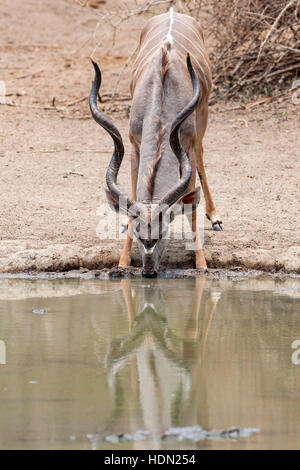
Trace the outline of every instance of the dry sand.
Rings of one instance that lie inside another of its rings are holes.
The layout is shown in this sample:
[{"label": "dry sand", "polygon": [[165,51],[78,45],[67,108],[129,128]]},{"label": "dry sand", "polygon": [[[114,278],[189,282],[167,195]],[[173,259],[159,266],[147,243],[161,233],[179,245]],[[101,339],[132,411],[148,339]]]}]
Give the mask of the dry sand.
[{"label": "dry sand", "polygon": [[[43,0],[39,2],[18,0],[2,0],[0,8],[1,21],[0,30],[0,79],[5,81],[8,102],[13,102],[16,106],[0,105],[0,272],[32,271],[61,271],[80,268],[98,269],[117,265],[121,244],[113,240],[99,240],[95,232],[100,218],[96,213],[97,209],[105,200],[105,173],[112,149],[110,137],[91,120],[87,100],[93,73],[88,57],[93,49],[96,40],[91,36],[100,10],[84,9],[71,0],[58,2]],[[225,228],[225,232],[213,232],[207,220],[205,224],[205,254],[210,268],[239,266],[270,271],[300,272],[299,223],[299,127],[300,107],[291,103],[246,111],[230,110],[232,103],[225,109],[219,105],[211,107],[210,119],[204,143],[206,168],[211,189]],[[145,17],[138,17],[134,28],[119,30],[117,45],[111,49],[109,45],[109,30],[104,38],[104,45],[94,53],[103,70],[103,92],[111,91],[119,72],[135,44],[145,21]],[[124,190],[130,191],[130,174],[127,103],[120,101],[106,111],[119,128],[125,141],[126,153],[119,180]],[[169,245],[164,261],[164,266],[191,267],[193,263],[192,253],[185,251],[181,243],[177,242]],[[118,91],[129,95],[127,70]],[[135,247],[133,261],[138,266],[140,259]],[[82,102],[71,104],[83,98]]]}]

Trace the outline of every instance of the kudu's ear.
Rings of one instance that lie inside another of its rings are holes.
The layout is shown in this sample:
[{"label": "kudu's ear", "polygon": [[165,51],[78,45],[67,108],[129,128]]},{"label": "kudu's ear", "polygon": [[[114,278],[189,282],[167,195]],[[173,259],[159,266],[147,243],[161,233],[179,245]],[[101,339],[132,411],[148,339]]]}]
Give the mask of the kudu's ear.
[{"label": "kudu's ear", "polygon": [[187,215],[191,214],[196,208],[200,201],[200,187],[198,187],[193,190],[178,199],[172,206],[167,209],[170,215],[170,221],[172,222],[177,215],[182,214],[184,209],[184,214]]},{"label": "kudu's ear", "polygon": [[200,200],[200,187],[198,187],[183,196],[178,202],[179,203],[184,205],[188,205],[193,206],[192,210],[195,210],[196,206],[199,204]]},{"label": "kudu's ear", "polygon": [[190,211],[187,213],[189,213],[194,210],[199,203],[200,201],[200,187],[198,187],[193,190],[178,199],[177,200],[171,207],[172,207],[173,209],[176,204],[179,210],[179,204],[182,208],[184,205],[189,206],[186,208]]}]

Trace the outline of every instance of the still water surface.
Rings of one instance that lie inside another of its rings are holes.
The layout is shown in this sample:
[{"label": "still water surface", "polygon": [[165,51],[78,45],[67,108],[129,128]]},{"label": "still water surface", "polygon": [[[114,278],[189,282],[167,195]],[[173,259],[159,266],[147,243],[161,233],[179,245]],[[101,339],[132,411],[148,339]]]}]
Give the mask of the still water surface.
[{"label": "still water surface", "polygon": [[[227,449],[300,448],[300,355],[292,346],[295,340],[300,340],[300,281],[292,278],[284,282],[271,279],[236,282],[199,279],[181,280],[130,280],[114,281],[74,279],[38,280],[0,279],[0,449]],[[205,430],[222,430],[234,427],[260,429],[246,437],[232,437],[203,439],[196,442],[186,439],[160,439],[173,426],[186,427],[200,425]],[[118,441],[117,435],[124,433],[132,434],[146,430],[143,440]]]}]

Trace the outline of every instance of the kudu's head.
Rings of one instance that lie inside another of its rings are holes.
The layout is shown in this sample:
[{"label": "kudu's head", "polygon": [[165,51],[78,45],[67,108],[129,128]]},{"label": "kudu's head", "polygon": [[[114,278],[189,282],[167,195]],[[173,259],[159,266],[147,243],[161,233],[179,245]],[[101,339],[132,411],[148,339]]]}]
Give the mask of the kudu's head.
[{"label": "kudu's head", "polygon": [[189,103],[177,116],[171,126],[169,141],[171,147],[179,162],[180,178],[174,187],[155,205],[133,201],[122,192],[117,183],[117,177],[124,155],[124,148],[122,138],[117,128],[97,109],[97,97],[101,83],[101,73],[97,64],[93,61],[95,76],[90,95],[89,102],[92,115],[95,121],[103,127],[110,135],[114,142],[114,151],[106,173],[106,181],[107,185],[106,194],[110,207],[116,211],[126,213],[132,220],[133,233],[137,240],[142,259],[144,277],[156,277],[162,255],[168,240],[168,228],[176,213],[174,209],[175,205],[187,205],[194,210],[199,201],[199,188],[186,194],[192,174],[192,169],[190,161],[179,140],[179,132],[181,124],[194,110],[199,102],[200,96],[200,84],[192,66],[189,55],[187,55],[187,65],[193,87],[193,97]]}]

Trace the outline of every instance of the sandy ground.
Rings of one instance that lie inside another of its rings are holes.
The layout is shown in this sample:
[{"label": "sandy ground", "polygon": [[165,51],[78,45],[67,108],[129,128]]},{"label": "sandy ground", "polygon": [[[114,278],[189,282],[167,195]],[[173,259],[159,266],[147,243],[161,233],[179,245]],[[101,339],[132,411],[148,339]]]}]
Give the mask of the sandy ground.
[{"label": "sandy ground", "polygon": [[[113,240],[99,240],[95,230],[100,220],[96,210],[105,200],[105,171],[111,155],[112,146],[109,136],[92,121],[89,113],[87,99],[93,74],[88,57],[93,51],[97,40],[103,42],[94,53],[103,70],[103,94],[112,91],[120,70],[135,46],[139,33],[147,17],[139,17],[118,30],[117,43],[112,48],[110,30],[101,26],[93,37],[99,14],[108,5],[100,4],[98,9],[82,8],[71,0],[56,2],[45,0],[39,2],[18,0],[2,0],[0,8],[0,78],[6,85],[6,104],[0,106],[0,272],[8,272],[28,270],[57,271],[80,268],[99,269],[117,264],[121,243]],[[204,143],[207,173],[216,204],[224,224],[225,232],[213,232],[207,220],[205,224],[205,254],[210,268],[240,266],[247,268],[300,272],[299,223],[299,129],[300,107],[289,102],[283,106],[271,105],[263,109],[231,110],[232,103],[225,107],[218,104],[211,107],[210,120]],[[128,102],[118,101],[113,105],[104,102],[104,110],[118,126],[124,138],[127,152],[120,173],[120,183],[124,190],[130,191],[128,124]],[[171,242],[164,259],[164,266],[192,266],[193,256],[178,242]],[[118,90],[122,95],[129,95],[129,71],[125,72]],[[133,262],[137,266],[141,260],[135,248]],[[122,2],[109,2],[110,8]]]}]

